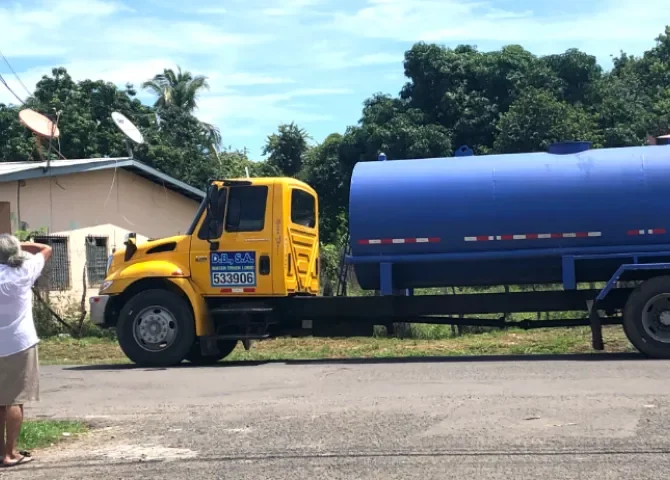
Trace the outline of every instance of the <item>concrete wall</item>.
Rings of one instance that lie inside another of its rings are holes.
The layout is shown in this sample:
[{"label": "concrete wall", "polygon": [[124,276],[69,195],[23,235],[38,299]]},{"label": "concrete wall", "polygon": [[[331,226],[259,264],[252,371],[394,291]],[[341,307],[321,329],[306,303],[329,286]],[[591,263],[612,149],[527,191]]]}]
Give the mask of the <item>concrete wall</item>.
[{"label": "concrete wall", "polygon": [[[86,238],[90,235],[108,238],[108,254],[116,247],[121,247],[126,232],[135,231],[139,242],[151,238],[162,237],[185,233],[198,207],[197,202],[127,171],[110,169],[101,171],[13,182],[0,183],[0,202],[9,202],[10,217],[13,233],[20,229],[24,221],[28,230],[46,229],[49,234],[69,236],[70,282],[71,290],[57,295],[80,301],[83,288],[83,271],[86,261]],[[97,293],[97,287],[87,287],[89,295]]]}]

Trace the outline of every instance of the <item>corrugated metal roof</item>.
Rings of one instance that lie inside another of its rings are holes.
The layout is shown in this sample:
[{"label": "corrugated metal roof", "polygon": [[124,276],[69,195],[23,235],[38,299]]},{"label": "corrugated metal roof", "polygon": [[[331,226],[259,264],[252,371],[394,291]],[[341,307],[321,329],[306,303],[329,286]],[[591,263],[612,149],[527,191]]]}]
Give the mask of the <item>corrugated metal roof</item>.
[{"label": "corrugated metal roof", "polygon": [[[3,181],[2,176],[6,174],[32,170],[33,169],[46,168],[46,162],[26,161],[22,162],[0,162],[0,181]],[[66,166],[70,166],[89,165],[102,162],[128,160],[130,158],[124,157],[117,158],[100,158],[86,159],[64,160],[51,160],[50,165],[55,168]]]},{"label": "corrugated metal roof", "polygon": [[123,168],[180,193],[190,198],[200,201],[206,196],[204,192],[129,157],[112,158],[77,159],[67,160],[54,160],[50,162],[49,171],[45,172],[46,162],[0,162],[0,182],[23,180],[45,177],[89,172],[117,168]]}]

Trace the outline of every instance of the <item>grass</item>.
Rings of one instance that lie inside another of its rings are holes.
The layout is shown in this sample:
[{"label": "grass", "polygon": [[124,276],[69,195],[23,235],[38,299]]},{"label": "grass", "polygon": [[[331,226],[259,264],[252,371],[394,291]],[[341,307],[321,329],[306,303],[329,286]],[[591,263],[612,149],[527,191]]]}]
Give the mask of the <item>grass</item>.
[{"label": "grass", "polygon": [[47,447],[69,438],[72,436],[86,432],[88,428],[86,424],[75,421],[47,420],[26,420],[23,425],[19,439],[19,448],[22,450],[32,450]]},{"label": "grass", "polygon": [[[403,357],[479,355],[551,354],[592,353],[590,331],[587,326],[578,328],[546,329],[526,331],[514,329],[467,335],[453,338],[429,339],[405,339],[374,337],[370,338],[281,338],[253,343],[250,351],[246,352],[240,344],[226,360],[231,361],[247,360],[252,361],[274,360]],[[44,339],[40,345],[40,359],[42,364],[116,364],[129,362],[115,340],[100,338],[72,339],[68,338]],[[606,352],[635,352],[626,338],[620,325],[603,328]]]}]

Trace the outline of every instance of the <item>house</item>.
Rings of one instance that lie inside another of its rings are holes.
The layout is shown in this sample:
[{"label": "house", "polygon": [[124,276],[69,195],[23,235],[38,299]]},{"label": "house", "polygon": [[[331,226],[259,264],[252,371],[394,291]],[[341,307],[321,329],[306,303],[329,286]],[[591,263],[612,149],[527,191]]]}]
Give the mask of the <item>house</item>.
[{"label": "house", "polygon": [[192,221],[205,193],[158,171],[132,158],[101,158],[95,159],[51,161],[48,168],[45,162],[0,162],[0,233],[37,232],[36,241],[49,244],[54,248],[52,258],[38,282],[38,286],[42,291],[58,292],[59,298],[80,301],[85,285],[88,294],[95,294],[104,279],[108,255],[122,244],[126,232],[136,232],[138,241],[185,233]]}]

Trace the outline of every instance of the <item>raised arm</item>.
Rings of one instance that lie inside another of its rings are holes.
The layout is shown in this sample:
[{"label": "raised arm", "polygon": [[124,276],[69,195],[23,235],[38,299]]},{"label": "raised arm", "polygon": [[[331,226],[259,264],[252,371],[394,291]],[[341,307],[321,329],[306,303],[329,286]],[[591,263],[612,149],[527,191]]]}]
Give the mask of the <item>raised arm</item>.
[{"label": "raised arm", "polygon": [[22,250],[32,254],[40,254],[44,257],[45,263],[51,257],[52,253],[52,249],[49,245],[31,242],[22,242],[21,245]]}]

